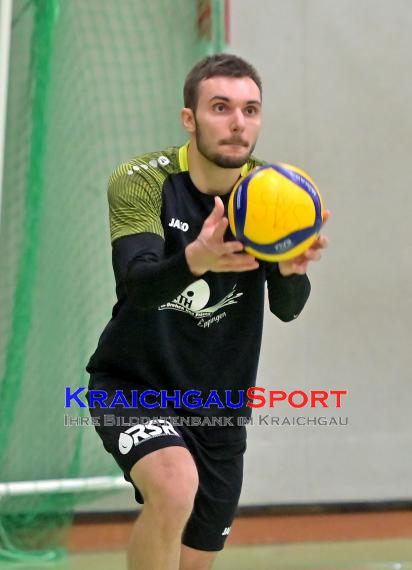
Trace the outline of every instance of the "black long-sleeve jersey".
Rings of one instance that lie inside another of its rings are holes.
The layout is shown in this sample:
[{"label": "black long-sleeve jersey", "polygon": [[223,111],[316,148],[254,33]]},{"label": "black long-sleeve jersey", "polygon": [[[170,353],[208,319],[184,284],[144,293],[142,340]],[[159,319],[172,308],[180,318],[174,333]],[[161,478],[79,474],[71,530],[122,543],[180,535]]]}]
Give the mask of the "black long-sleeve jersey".
[{"label": "black long-sleeve jersey", "polygon": [[[214,389],[224,407],[215,404],[195,409],[196,415],[250,416],[251,408],[246,406],[246,390],[255,385],[262,335],[265,283],[268,289],[270,311],[284,321],[290,321],[299,315],[310,293],[310,284],[306,275],[281,276],[276,263],[261,262],[258,269],[246,272],[215,273],[210,271],[200,277],[192,275],[186,261],[185,247],[197,237],[206,218],[214,208],[214,197],[200,192],[191,181],[187,160],[187,145],[141,156],[119,166],[110,177],[108,190],[113,267],[115,275],[117,300],[110,320],[99,339],[98,347],[86,367],[89,372],[106,372],[136,383],[136,387],[168,392],[198,390],[205,402]],[[239,390],[244,393],[244,405],[238,409],[226,408],[227,390],[231,390],[230,401],[235,404],[240,400]],[[242,176],[262,162],[252,158],[242,168]],[[222,197],[227,212],[229,194]],[[224,239],[234,239],[229,229]],[[190,411],[182,404],[182,414]]]}]

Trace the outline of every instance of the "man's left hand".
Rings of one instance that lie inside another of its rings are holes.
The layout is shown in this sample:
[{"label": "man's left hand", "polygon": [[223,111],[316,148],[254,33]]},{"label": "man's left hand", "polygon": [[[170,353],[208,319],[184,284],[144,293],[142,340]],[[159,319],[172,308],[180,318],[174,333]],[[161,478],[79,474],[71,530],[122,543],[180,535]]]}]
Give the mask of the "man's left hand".
[{"label": "man's left hand", "polygon": [[[302,254],[290,260],[278,262],[279,273],[285,277],[295,274],[304,275],[307,271],[307,266],[310,261],[318,261],[321,257],[321,250],[327,248],[329,241],[327,237],[323,235],[319,235],[316,241]],[[323,214],[323,220],[322,227],[329,218],[330,212],[326,209]]]}]

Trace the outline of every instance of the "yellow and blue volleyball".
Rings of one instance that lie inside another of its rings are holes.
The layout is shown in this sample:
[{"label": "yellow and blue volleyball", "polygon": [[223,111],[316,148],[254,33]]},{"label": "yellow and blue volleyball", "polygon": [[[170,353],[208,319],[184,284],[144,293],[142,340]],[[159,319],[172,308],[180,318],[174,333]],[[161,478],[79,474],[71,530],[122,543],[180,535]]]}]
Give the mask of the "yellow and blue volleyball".
[{"label": "yellow and blue volleyball", "polygon": [[307,173],[297,167],[281,163],[282,164],[267,164],[256,168],[238,181],[232,191],[229,199],[228,214],[231,231],[236,238],[243,243],[247,252],[260,259],[272,262],[282,261],[294,258],[310,247],[317,238],[322,224],[323,202],[317,186]]}]

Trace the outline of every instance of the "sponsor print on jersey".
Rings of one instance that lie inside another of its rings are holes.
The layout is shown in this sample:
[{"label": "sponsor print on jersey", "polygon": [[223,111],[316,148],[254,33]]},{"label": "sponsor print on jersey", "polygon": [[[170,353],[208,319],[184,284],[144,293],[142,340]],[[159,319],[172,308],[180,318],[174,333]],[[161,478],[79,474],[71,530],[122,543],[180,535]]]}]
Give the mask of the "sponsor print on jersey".
[{"label": "sponsor print on jersey", "polygon": [[179,433],[174,428],[170,422],[166,420],[159,419],[155,420],[151,420],[144,424],[137,424],[119,435],[119,450],[121,454],[126,454],[131,450],[133,446],[137,446],[143,442],[156,437],[163,436],[169,436],[169,435],[181,437]]},{"label": "sponsor print on jersey", "polygon": [[187,232],[189,228],[189,224],[187,222],[183,222],[178,219],[176,219],[173,217],[172,217],[168,225],[171,227],[177,228],[183,231],[183,232]]},{"label": "sponsor print on jersey", "polygon": [[198,320],[198,326],[206,328],[221,321],[226,315],[225,311],[216,314],[219,310],[226,306],[238,303],[237,299],[244,293],[236,293],[236,283],[233,287],[232,291],[226,295],[223,299],[214,305],[207,307],[210,297],[210,289],[208,284],[203,278],[196,281],[189,286],[172,301],[159,306],[157,310],[174,310],[186,313]]}]

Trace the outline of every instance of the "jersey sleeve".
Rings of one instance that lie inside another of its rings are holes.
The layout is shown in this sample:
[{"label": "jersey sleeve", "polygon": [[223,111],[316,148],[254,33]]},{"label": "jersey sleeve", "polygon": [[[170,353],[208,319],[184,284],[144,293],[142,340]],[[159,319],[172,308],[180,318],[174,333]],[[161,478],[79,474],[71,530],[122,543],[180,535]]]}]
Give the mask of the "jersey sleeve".
[{"label": "jersey sleeve", "polygon": [[133,235],[124,236],[113,243],[112,254],[113,266],[117,285],[116,290],[119,299],[126,294],[134,308],[145,310],[154,308],[167,301],[171,300],[184,290],[187,286],[199,278],[192,274],[187,263],[184,249],[169,257],[164,257],[164,240],[152,233],[141,233]]},{"label": "jersey sleeve", "polygon": [[164,238],[164,233],[160,218],[161,206],[161,187],[152,186],[142,177],[137,174],[130,175],[126,173],[116,177],[112,177],[109,182],[108,193],[110,227],[111,243],[123,236],[141,233],[152,233]]},{"label": "jersey sleeve", "polygon": [[277,263],[266,263],[266,276],[270,311],[282,321],[287,322],[297,318],[303,309],[310,294],[311,286],[307,274],[301,275],[296,274],[285,277],[281,275]]}]

